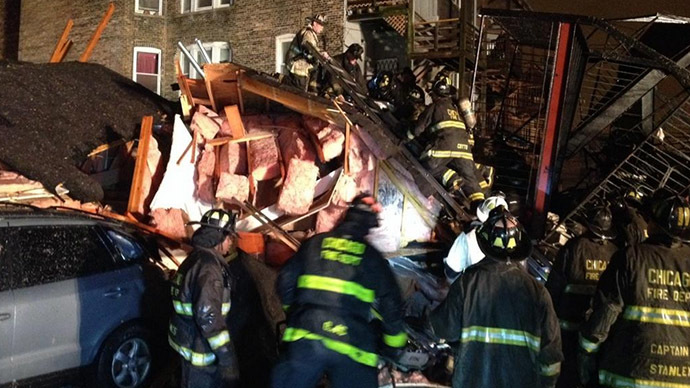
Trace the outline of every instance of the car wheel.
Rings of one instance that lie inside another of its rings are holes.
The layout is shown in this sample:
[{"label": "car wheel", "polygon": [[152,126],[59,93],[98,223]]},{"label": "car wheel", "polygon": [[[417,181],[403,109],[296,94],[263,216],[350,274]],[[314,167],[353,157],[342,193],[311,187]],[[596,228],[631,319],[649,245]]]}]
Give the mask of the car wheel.
[{"label": "car wheel", "polygon": [[151,336],[148,330],[139,325],[131,325],[117,330],[107,339],[98,358],[96,377],[98,386],[114,388],[137,388],[145,386],[152,375],[153,361],[152,355]]}]

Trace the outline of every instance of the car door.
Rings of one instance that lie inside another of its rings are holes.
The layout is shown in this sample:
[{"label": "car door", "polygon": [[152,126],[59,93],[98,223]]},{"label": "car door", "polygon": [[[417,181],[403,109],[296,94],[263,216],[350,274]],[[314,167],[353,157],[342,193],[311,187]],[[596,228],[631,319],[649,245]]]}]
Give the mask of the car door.
[{"label": "car door", "polygon": [[15,306],[13,292],[11,288],[11,270],[9,261],[4,255],[6,244],[6,227],[0,226],[0,384],[9,383],[12,379],[12,364],[11,360],[12,354],[12,347],[14,336],[14,328]]},{"label": "car door", "polygon": [[[16,309],[13,354],[13,375],[17,380],[82,366],[86,357],[86,351],[93,341],[89,329],[82,324],[83,319],[90,316],[89,307],[102,302],[101,300],[89,300],[89,296],[100,291],[101,284],[97,278],[113,268],[112,259],[92,225],[54,225],[49,226],[23,226],[12,229],[8,252],[12,257],[12,269],[16,281],[14,293]],[[103,316],[103,321],[107,320],[110,316]]]}]

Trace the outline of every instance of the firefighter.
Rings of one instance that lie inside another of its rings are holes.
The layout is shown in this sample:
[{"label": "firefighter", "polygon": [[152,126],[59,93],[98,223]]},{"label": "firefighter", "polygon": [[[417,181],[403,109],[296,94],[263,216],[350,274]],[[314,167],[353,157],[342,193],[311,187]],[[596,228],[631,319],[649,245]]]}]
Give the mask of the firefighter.
[{"label": "firefighter", "polygon": [[593,311],[589,319],[582,327],[579,338],[578,371],[583,384],[597,379],[595,362],[598,363],[598,382],[603,387],[676,387],[681,388],[690,386],[689,348],[690,343],[690,205],[687,200],[662,189],[652,199],[648,211],[650,218],[648,239],[643,243],[620,251],[613,258],[602,276],[593,300]]},{"label": "firefighter", "polygon": [[530,387],[554,387],[559,373],[562,358],[560,333],[557,318],[552,306],[550,297],[544,287],[524,270],[520,262],[530,255],[532,246],[526,231],[513,216],[501,206],[491,211],[489,218],[477,231],[477,241],[487,258],[468,268],[460,278],[452,284],[447,298],[430,316],[430,322],[436,336],[451,342],[459,342],[452,382],[452,387],[490,387],[495,388]]},{"label": "firefighter", "polygon": [[505,199],[505,194],[499,192],[483,200],[485,201],[478,207],[476,212],[478,222],[471,223],[469,231],[460,233],[456,238],[448,253],[447,257],[444,260],[444,272],[449,282],[454,282],[468,267],[477,263],[482,260],[485,256],[479,247],[476,234],[477,227],[488,219],[490,211],[500,206],[508,209],[508,204]]},{"label": "firefighter", "polygon": [[551,295],[560,323],[563,346],[564,360],[563,368],[558,383],[558,387],[577,387],[577,372],[576,363],[578,330],[585,319],[601,273],[605,270],[611,258],[618,248],[612,241],[616,236],[612,222],[612,215],[608,207],[596,207],[590,210],[587,219],[588,232],[570,240],[559,252],[545,286]]},{"label": "firefighter", "polygon": [[[281,271],[278,280],[278,292],[287,313],[287,327],[283,336],[287,349],[273,373],[273,387],[314,387],[325,373],[329,377],[332,387],[377,387],[377,344],[381,339],[388,354],[406,345],[407,337],[403,329],[403,308],[399,289],[389,265],[379,252],[364,240],[369,230],[378,226],[378,217],[381,207],[370,195],[363,194],[355,198],[347,211],[343,222],[331,232],[319,234],[305,241]],[[376,302],[382,320],[383,337],[369,325],[372,303]]]},{"label": "firefighter", "polygon": [[421,157],[421,161],[434,177],[438,180],[452,193],[464,193],[472,205],[472,210],[476,208],[485,198],[477,179],[468,133],[456,107],[450,97],[450,86],[443,80],[434,83],[432,94],[434,101],[421,115],[414,129],[407,133],[409,140],[421,135],[431,143]]},{"label": "firefighter", "polygon": [[181,356],[182,378],[182,387],[233,387],[237,386],[239,376],[237,359],[234,351],[226,321],[226,317],[230,309],[231,287],[231,277],[224,257],[234,246],[234,227],[236,214],[219,209],[212,209],[203,215],[201,221],[196,223],[202,226],[192,236],[193,250],[176,272],[171,289],[174,312],[169,327],[169,344]]},{"label": "firefighter", "polygon": [[321,34],[326,24],[326,17],[320,13],[307,18],[308,25],[299,31],[295,36],[290,45],[286,55],[285,62],[288,73],[283,81],[306,92],[315,72],[315,67],[317,60],[312,54],[312,49],[318,51],[326,60],[330,60],[329,54],[319,48],[319,40],[318,35]]},{"label": "firefighter", "polygon": [[621,240],[619,245],[626,247],[638,244],[642,242],[648,237],[647,232],[647,222],[639,210],[645,197],[639,186],[631,186],[613,199],[612,206],[614,217],[614,222],[621,232]]},{"label": "firefighter", "polygon": [[[351,45],[350,45],[344,53],[334,56],[332,62],[348,73],[356,82],[356,87],[362,90],[366,90],[366,81],[362,73],[362,71],[358,62],[362,59],[362,55],[364,51],[363,47],[356,43]],[[323,84],[325,85],[324,94],[327,96],[343,96],[344,92],[342,86],[337,81],[333,80],[330,73],[326,73]]]}]

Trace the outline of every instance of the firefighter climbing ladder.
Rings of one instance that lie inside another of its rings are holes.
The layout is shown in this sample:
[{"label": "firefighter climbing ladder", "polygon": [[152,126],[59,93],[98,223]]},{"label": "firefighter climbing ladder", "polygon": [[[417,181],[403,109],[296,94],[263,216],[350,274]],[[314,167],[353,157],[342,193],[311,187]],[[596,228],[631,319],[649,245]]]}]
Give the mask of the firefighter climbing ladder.
[{"label": "firefighter climbing ladder", "polygon": [[[314,47],[310,46],[311,53],[318,61],[324,70],[328,72],[342,87],[347,94],[352,98],[355,106],[359,109],[372,121],[383,130],[388,137],[396,144],[400,141],[390,129],[398,127],[398,121],[393,117],[391,113],[383,111],[370,100],[365,92],[357,83],[351,75],[342,69],[334,65],[323,57]],[[470,216],[433,176],[422,166],[414,155],[404,145],[397,145],[398,152],[403,156],[406,160],[416,171],[439,195],[447,205],[455,211],[456,217],[462,220],[470,220]]]}]

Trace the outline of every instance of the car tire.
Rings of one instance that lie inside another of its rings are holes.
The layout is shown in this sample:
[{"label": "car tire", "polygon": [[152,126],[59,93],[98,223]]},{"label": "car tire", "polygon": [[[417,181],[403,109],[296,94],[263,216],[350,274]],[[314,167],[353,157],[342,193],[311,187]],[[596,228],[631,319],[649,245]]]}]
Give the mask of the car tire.
[{"label": "car tire", "polygon": [[146,328],[139,324],[127,325],[112,333],[104,343],[97,359],[95,380],[98,387],[119,388],[137,388],[147,386],[153,375],[153,350],[151,333]]}]

